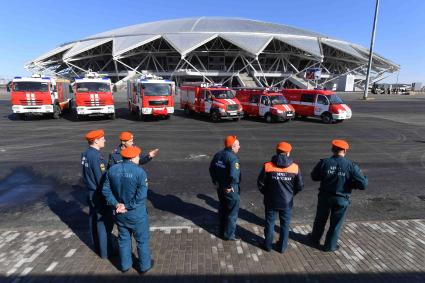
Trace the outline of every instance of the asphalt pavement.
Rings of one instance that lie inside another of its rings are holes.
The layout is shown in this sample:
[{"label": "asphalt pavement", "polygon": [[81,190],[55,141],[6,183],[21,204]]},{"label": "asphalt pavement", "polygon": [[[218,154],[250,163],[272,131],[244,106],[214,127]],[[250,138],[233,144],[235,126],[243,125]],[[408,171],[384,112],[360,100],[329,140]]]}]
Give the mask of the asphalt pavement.
[{"label": "asphalt pavement", "polygon": [[148,204],[151,227],[204,227],[215,224],[217,203],[217,198],[208,173],[209,162],[214,153],[222,148],[224,137],[229,134],[237,135],[241,142],[240,159],[242,173],[240,223],[262,225],[264,217],[262,198],[256,187],[256,179],[263,163],[270,159],[278,142],[284,140],[293,144],[292,156],[300,166],[305,179],[305,190],[296,196],[292,222],[300,224],[311,224],[315,214],[318,184],[310,180],[309,173],[320,158],[330,156],[330,141],[335,138],[346,139],[351,145],[348,157],[360,165],[370,182],[368,191],[354,191],[347,217],[347,221],[361,221],[415,219],[425,219],[425,114],[425,96],[374,96],[368,101],[360,100],[360,94],[342,94],[343,99],[353,108],[353,118],[342,123],[327,125],[313,119],[268,124],[257,119],[213,123],[203,117],[185,117],[180,110],[169,120],[138,121],[130,115],[122,98],[117,100],[117,120],[94,119],[87,121],[75,121],[67,116],[59,120],[37,118],[27,121],[17,120],[12,113],[6,94],[1,94],[0,99],[0,214],[0,228],[20,230],[70,229],[74,231],[87,228],[87,210],[85,202],[85,188],[81,181],[80,154],[88,147],[83,135],[88,131],[99,128],[105,129],[107,144],[103,151],[105,159],[118,144],[118,134],[122,131],[132,131],[135,135],[135,141],[146,153],[149,149],[160,148],[159,155],[144,167],[148,174],[150,189]]}]

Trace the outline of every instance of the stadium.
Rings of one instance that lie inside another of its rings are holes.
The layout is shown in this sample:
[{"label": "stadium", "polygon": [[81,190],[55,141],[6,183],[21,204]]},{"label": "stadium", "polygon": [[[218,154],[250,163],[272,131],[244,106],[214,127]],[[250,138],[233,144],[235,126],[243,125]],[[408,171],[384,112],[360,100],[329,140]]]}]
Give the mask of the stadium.
[{"label": "stadium", "polygon": [[[124,85],[128,79],[146,72],[175,80],[179,84],[185,81],[200,81],[220,83],[231,86],[268,86],[305,88],[322,87],[343,90],[364,90],[369,50],[363,46],[290,26],[247,19],[212,17],[199,17],[158,21],[135,25],[104,32],[73,42],[65,43],[29,62],[25,67],[31,72],[48,73],[70,78],[80,76],[89,70],[107,74],[117,86]],[[399,65],[375,53],[373,58],[371,83],[376,82],[399,70]],[[320,75],[311,80],[306,75],[311,70],[320,70]]]}]

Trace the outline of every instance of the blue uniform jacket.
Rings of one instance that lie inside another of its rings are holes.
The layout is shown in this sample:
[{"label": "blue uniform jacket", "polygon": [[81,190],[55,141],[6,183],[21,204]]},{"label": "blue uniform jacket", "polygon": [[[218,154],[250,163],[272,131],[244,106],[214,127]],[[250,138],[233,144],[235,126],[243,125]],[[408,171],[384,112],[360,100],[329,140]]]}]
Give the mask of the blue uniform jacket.
[{"label": "blue uniform jacket", "polygon": [[239,192],[239,185],[241,181],[241,177],[240,166],[239,161],[237,157],[231,150],[226,148],[216,153],[213,158],[211,162],[209,167],[210,175],[214,184],[218,184],[220,189],[226,189],[231,187],[236,191],[234,192]]},{"label": "blue uniform jacket", "polygon": [[304,185],[302,176],[300,171],[298,165],[293,162],[292,158],[282,154],[278,154],[272,157],[272,161],[265,163],[257,179],[257,185],[260,191],[264,196],[264,204],[266,208],[278,210],[292,208],[293,204],[293,196],[302,190]]},{"label": "blue uniform jacket", "polygon": [[96,189],[100,187],[102,176],[106,170],[106,166],[105,161],[99,150],[92,147],[89,147],[86,151],[81,154],[82,173],[84,182],[87,187],[89,191],[96,191]]},{"label": "blue uniform jacket", "polygon": [[147,185],[147,176],[144,170],[132,162],[130,161],[125,161],[111,167],[106,174],[105,181],[103,185],[102,192],[105,197],[108,204],[115,207],[119,203],[123,203],[128,211],[125,213],[116,215],[116,221],[126,224],[135,224],[141,221],[147,214],[145,203],[148,188]]},{"label": "blue uniform jacket", "polygon": [[104,179],[103,177],[106,170],[106,164],[104,159],[99,150],[92,147],[89,147],[86,151],[81,154],[81,158],[82,172],[84,182],[88,190],[88,197],[87,201],[91,207],[95,207],[98,209],[104,208],[106,203],[100,191]]},{"label": "blue uniform jacket", "polygon": [[319,191],[325,193],[338,196],[349,197],[353,189],[365,190],[368,184],[368,180],[366,176],[364,176],[360,170],[359,166],[354,163],[345,157],[334,156],[329,158],[320,160],[311,173],[311,177],[313,181],[320,181]]},{"label": "blue uniform jacket", "polygon": [[[108,163],[108,170],[112,165],[117,164],[123,162],[123,159],[120,153],[122,149],[121,145],[119,145],[111,154],[110,152]],[[149,162],[152,158],[150,158],[148,154],[140,154],[140,159],[139,164],[142,165],[143,165]]]}]

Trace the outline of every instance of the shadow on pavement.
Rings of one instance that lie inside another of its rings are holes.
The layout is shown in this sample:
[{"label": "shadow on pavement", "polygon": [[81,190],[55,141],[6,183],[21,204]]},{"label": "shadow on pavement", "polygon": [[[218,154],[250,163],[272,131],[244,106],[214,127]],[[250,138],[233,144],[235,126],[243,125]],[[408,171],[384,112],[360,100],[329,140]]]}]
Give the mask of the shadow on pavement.
[{"label": "shadow on pavement", "polygon": [[[148,192],[148,198],[156,209],[167,211],[191,221],[197,226],[218,237],[219,237],[218,232],[217,213],[198,205],[186,202],[173,195],[162,195],[150,190]],[[237,235],[244,241],[256,247],[260,247],[262,243],[262,238],[248,230],[238,225],[237,228]],[[214,222],[214,225],[210,224]]]},{"label": "shadow on pavement", "polygon": [[[239,210],[238,218],[248,222],[259,226],[264,227],[265,223],[264,219],[259,217],[255,214],[245,209],[241,208]],[[196,196],[200,199],[204,200],[206,204],[210,206],[216,210],[218,210],[219,202],[215,199],[210,196],[203,194],[199,194]]]},{"label": "shadow on pavement", "polygon": [[182,282],[244,282],[299,282],[313,282],[317,283],[326,282],[326,283],[333,282],[360,282],[365,283],[388,282],[425,282],[425,272],[392,272],[370,273],[359,273],[355,274],[343,273],[298,273],[286,273],[270,274],[256,274],[254,269],[251,274],[240,275],[163,275],[147,274],[143,276],[133,275],[65,275],[61,274],[45,275],[9,276],[0,276],[0,282],[88,282],[101,282],[103,283],[112,282],[173,282],[177,283]]},{"label": "shadow on pavement", "polygon": [[[83,243],[92,249],[88,227],[88,214],[83,211],[83,207],[81,205],[81,199],[74,198],[73,200],[64,200],[54,191],[46,193],[46,198],[47,204],[51,211],[55,213],[60,219],[64,223],[74,232]],[[75,184],[72,188],[72,195],[78,195],[77,198],[81,198],[79,192],[84,192],[85,188],[81,187]]]}]

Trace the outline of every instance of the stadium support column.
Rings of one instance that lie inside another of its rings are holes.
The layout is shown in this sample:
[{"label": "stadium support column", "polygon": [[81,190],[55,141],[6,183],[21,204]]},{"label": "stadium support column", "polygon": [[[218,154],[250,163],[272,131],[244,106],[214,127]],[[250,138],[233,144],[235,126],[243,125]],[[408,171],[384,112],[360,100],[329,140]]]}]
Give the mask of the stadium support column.
[{"label": "stadium support column", "polygon": [[368,87],[370,78],[370,74],[372,63],[373,55],[373,51],[375,36],[376,27],[378,14],[379,8],[379,0],[376,0],[375,12],[373,26],[371,40],[369,55],[369,59],[367,72],[366,79],[364,94],[363,99],[365,99],[365,101],[368,97]]}]

